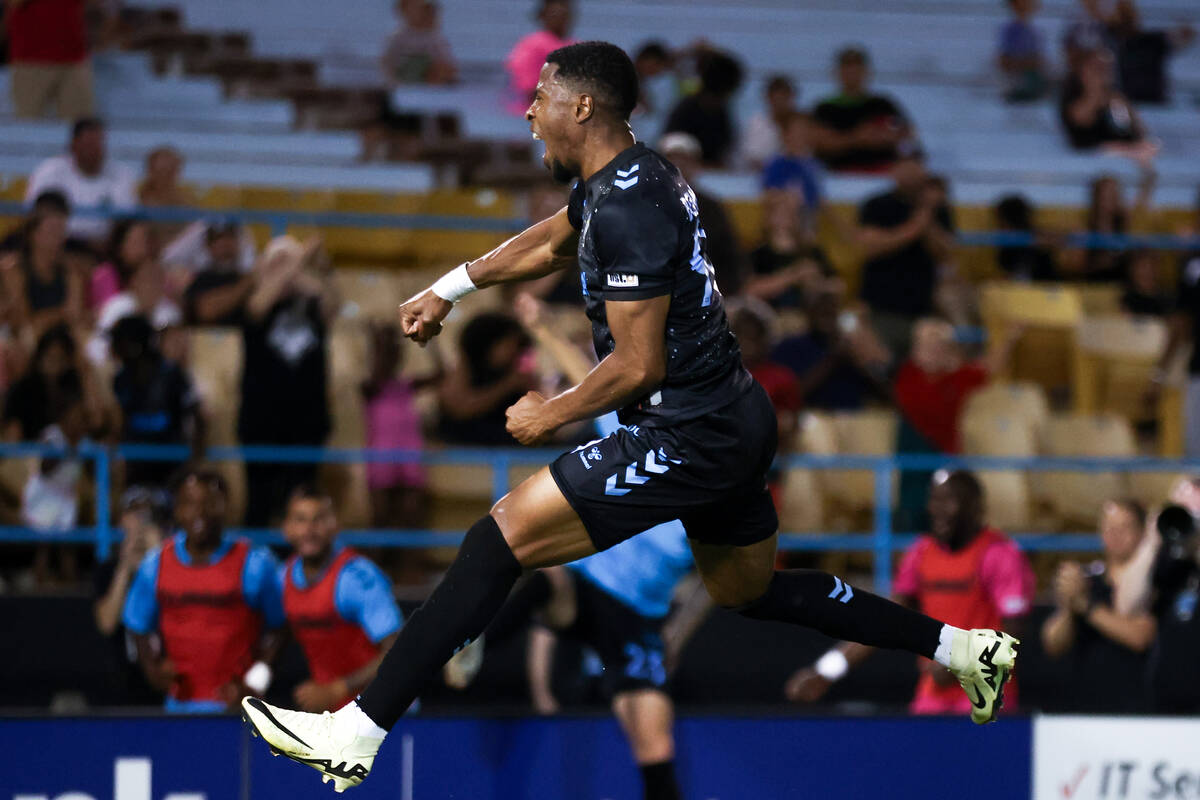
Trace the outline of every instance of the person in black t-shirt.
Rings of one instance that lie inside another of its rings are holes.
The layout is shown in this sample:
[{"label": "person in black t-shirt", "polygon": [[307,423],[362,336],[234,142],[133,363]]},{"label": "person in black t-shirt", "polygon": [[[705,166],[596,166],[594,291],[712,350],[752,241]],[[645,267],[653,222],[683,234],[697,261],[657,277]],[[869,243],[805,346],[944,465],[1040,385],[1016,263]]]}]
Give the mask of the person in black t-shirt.
[{"label": "person in black t-shirt", "polygon": [[194,278],[185,291],[184,300],[185,317],[190,324],[207,325],[240,325],[243,305],[255,287],[256,273],[241,270],[239,228],[233,221],[218,221],[208,225],[204,234],[210,261]]},{"label": "person in black t-shirt", "polygon": [[733,117],[729,107],[733,96],[740,87],[744,73],[739,62],[727,54],[715,50],[701,54],[699,64],[701,87],[697,93],[682,100],[671,112],[664,127],[664,133],[681,132],[694,136],[701,145],[703,162],[707,165],[717,167],[725,165],[736,139]]},{"label": "person in black t-shirt", "polygon": [[1153,712],[1160,714],[1200,714],[1200,684],[1196,679],[1196,666],[1200,661],[1200,534],[1197,530],[1197,500],[1200,496],[1200,479],[1191,476],[1172,493],[1172,500],[1181,500],[1180,506],[1169,506],[1159,513],[1156,524],[1161,541],[1151,574],[1155,597],[1152,610],[1157,622],[1157,640],[1150,654],[1147,675]]},{"label": "person in black t-shirt", "polygon": [[914,137],[915,133],[907,116],[897,103],[885,96],[870,93],[868,89],[869,61],[865,51],[855,48],[848,48],[839,52],[836,58],[839,93],[818,103],[813,112],[815,127],[815,149],[818,156],[830,169],[848,171],[878,171],[887,169],[898,157],[898,145]]},{"label": "person in black t-shirt", "polygon": [[827,286],[836,273],[826,254],[817,242],[811,230],[805,228],[797,197],[793,193],[775,191],[765,193],[763,199],[765,232],[763,243],[750,253],[751,276],[745,286],[745,294],[764,300],[777,309],[805,309],[819,292]]},{"label": "person in black t-shirt", "polygon": [[866,258],[862,270],[861,299],[871,308],[874,325],[893,353],[908,353],[912,325],[917,318],[933,313],[938,279],[938,265],[952,254],[954,225],[949,207],[941,199],[945,193],[929,183],[922,151],[915,148],[905,150],[891,171],[895,184],[891,191],[868,199],[859,212],[859,242]]},{"label": "person in black t-shirt", "polygon": [[1150,137],[1140,117],[1129,100],[1116,88],[1111,54],[1106,50],[1096,50],[1082,57],[1065,82],[1059,108],[1061,120],[1068,142],[1074,149],[1083,151],[1100,149],[1107,153],[1126,156],[1149,168],[1159,148],[1158,143]]},{"label": "person in black t-shirt", "polygon": [[1030,234],[1036,238],[1032,245],[1005,245],[997,248],[997,258],[999,266],[1009,278],[1018,281],[1056,281],[1058,269],[1053,249],[1045,243],[1037,241],[1041,237],[1034,223],[1034,209],[1025,197],[1019,195],[1010,195],[1001,199],[994,208],[994,216],[997,229],[1002,232]]},{"label": "person in black t-shirt", "polygon": [[1132,614],[1120,614],[1114,608],[1113,597],[1119,582],[1127,578],[1127,570],[1145,534],[1146,512],[1140,504],[1132,500],[1114,500],[1104,504],[1099,527],[1105,559],[1085,567],[1075,561],[1061,564],[1053,582],[1057,609],[1042,625],[1042,639],[1045,650],[1051,658],[1069,657],[1072,664],[1069,684],[1064,687],[1064,710],[1094,713],[1134,713],[1146,710],[1146,699],[1142,686],[1147,652],[1154,640],[1156,624],[1146,609]]},{"label": "person in black t-shirt", "polygon": [[[244,358],[238,426],[239,441],[244,444],[320,446],[331,430],[327,393],[326,356],[328,327],[341,306],[329,269],[313,270],[320,242],[311,242],[306,248],[290,237],[281,237],[270,244],[261,257],[256,284],[245,305],[243,326]],[[246,469],[248,494],[247,525],[262,526],[283,509],[288,494],[296,486],[315,479],[316,465],[248,463]]]},{"label": "person in black t-shirt", "polygon": [[1127,97],[1134,103],[1164,104],[1169,100],[1169,78],[1166,67],[1168,57],[1190,45],[1196,33],[1190,25],[1180,25],[1170,30],[1146,30],[1142,28],[1140,15],[1133,0],[1118,0],[1108,25],[1115,49],[1120,86]]}]

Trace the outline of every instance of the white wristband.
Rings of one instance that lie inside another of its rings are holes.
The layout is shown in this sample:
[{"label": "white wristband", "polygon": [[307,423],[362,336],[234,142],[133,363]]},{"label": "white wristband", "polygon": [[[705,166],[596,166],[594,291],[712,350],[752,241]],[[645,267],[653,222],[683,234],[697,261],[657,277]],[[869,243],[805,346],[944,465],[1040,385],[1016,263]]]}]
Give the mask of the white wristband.
[{"label": "white wristband", "polygon": [[431,287],[432,293],[452,303],[456,303],[467,295],[473,292],[478,288],[471,279],[467,270],[467,262],[465,262],[438,279]]},{"label": "white wristband", "polygon": [[816,662],[814,669],[818,675],[831,682],[836,682],[846,675],[849,669],[849,662],[845,655],[842,651],[835,649],[827,652]]},{"label": "white wristband", "polygon": [[265,662],[259,661],[253,664],[244,675],[243,681],[247,688],[256,694],[260,695],[265,693],[271,682],[272,678],[272,670]]}]

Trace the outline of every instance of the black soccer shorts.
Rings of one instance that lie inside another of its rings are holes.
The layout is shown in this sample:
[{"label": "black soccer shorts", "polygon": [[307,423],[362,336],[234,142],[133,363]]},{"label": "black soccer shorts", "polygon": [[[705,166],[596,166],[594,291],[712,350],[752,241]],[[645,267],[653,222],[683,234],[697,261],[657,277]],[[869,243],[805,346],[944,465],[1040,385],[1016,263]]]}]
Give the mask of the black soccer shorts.
[{"label": "black soccer shorts", "polygon": [[743,546],[762,541],[776,532],[779,521],[765,481],[777,447],[777,422],[773,407],[763,388],[754,382],[753,388],[725,407],[671,427],[640,427],[634,424],[558,457],[550,466],[551,475],[583,523],[597,549],[602,551],[658,524],[679,518],[691,540],[709,544]]}]

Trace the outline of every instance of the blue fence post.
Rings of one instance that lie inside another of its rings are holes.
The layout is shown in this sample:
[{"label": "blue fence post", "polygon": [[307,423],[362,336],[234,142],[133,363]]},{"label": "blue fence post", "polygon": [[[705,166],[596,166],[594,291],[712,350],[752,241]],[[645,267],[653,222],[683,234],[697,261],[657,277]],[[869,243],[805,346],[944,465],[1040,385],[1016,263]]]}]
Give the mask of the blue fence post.
[{"label": "blue fence post", "polygon": [[890,594],[893,534],[892,495],[893,476],[892,471],[895,464],[890,458],[877,459],[874,468],[875,508],[874,553],[874,588],[876,593],[885,596]]},{"label": "blue fence post", "polygon": [[493,502],[500,500],[509,490],[509,473],[510,462],[507,456],[497,452],[492,461],[493,474],[492,478],[493,486],[492,488]]},{"label": "blue fence post", "polygon": [[111,486],[110,473],[110,450],[106,448],[98,448],[95,455],[96,463],[96,514],[97,562],[103,562],[108,558],[111,549],[112,537],[110,499]]},{"label": "blue fence post", "polygon": [[270,223],[271,237],[277,237],[287,234],[288,224],[288,219],[282,215],[276,215],[271,218]]}]

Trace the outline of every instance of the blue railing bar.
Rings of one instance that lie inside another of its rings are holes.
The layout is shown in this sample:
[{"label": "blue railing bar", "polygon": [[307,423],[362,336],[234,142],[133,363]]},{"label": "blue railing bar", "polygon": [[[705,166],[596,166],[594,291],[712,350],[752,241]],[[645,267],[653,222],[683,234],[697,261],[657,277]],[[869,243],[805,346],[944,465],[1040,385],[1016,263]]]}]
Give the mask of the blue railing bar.
[{"label": "blue railing bar", "polygon": [[97,524],[96,529],[97,549],[96,556],[99,561],[104,561],[109,557],[112,541],[111,511],[110,506],[111,485],[110,468],[111,461],[108,453],[104,452],[95,457],[96,468],[95,481],[95,509]]},{"label": "blue railing bar", "polygon": [[[562,449],[530,448],[459,448],[420,450],[381,450],[292,446],[249,445],[240,447],[226,446],[209,447],[205,452],[206,459],[213,461],[226,461],[235,460],[264,463],[406,463],[462,465],[489,465],[501,460],[512,465],[547,464],[563,453]],[[129,460],[146,461],[185,461],[191,458],[191,449],[183,445],[121,444],[116,449],[116,453]],[[0,445],[0,458],[4,455],[3,445]]]},{"label": "blue railing bar", "polygon": [[[530,222],[527,218],[484,217],[463,215],[413,214],[290,210],[214,209],[183,207],[116,209],[108,207],[77,207],[71,212],[78,216],[108,218],[136,217],[158,222],[192,222],[198,219],[221,217],[234,218],[244,223],[269,225],[274,233],[284,232],[289,225],[368,228],[419,229],[511,233],[524,229]],[[1081,232],[1055,237],[1055,241],[1071,247],[1109,249],[1146,248],[1181,251],[1200,250],[1200,236],[1179,236],[1167,234],[1106,234]],[[957,241],[963,246],[1028,246],[1040,243],[1045,238],[1022,232],[1000,231],[965,231],[957,233]],[[23,216],[29,210],[22,203],[0,202],[0,215]]]},{"label": "blue railing bar", "polygon": [[1150,457],[1115,458],[1055,457],[1032,456],[1026,457],[961,456],[948,454],[901,454],[886,456],[867,456],[796,454],[781,456],[777,465],[784,468],[843,469],[868,470],[884,468],[918,471],[959,468],[985,470],[1060,471],[1083,472],[1200,472],[1200,460],[1154,458]]},{"label": "blue railing bar", "polygon": [[0,543],[41,544],[67,543],[74,544],[93,544],[98,545],[98,538],[97,527],[79,527],[58,531],[43,531],[21,526],[0,526]]},{"label": "blue railing bar", "polygon": [[885,595],[890,594],[892,574],[891,564],[894,532],[893,527],[892,502],[893,476],[891,469],[879,468],[874,471],[874,516],[875,526],[873,544],[874,555],[873,559],[874,585],[877,591]]}]

